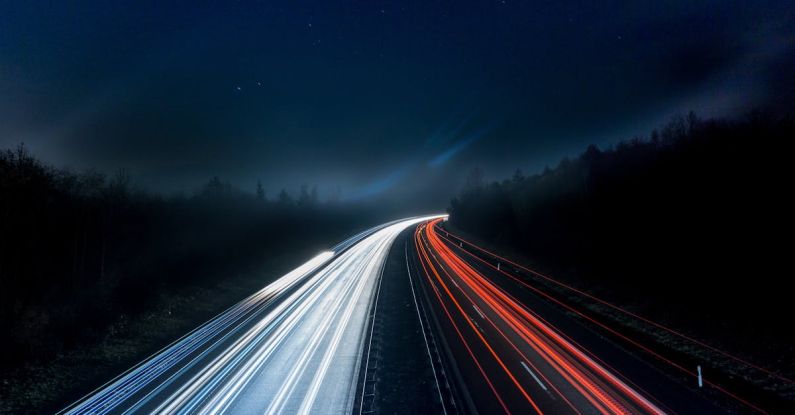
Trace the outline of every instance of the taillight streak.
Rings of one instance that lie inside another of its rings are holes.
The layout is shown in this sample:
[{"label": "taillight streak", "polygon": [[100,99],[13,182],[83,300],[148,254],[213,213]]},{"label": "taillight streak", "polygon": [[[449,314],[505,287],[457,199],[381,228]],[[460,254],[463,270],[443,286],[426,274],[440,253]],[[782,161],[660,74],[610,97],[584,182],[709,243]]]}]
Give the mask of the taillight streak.
[{"label": "taillight streak", "polygon": [[[686,368],[680,364],[665,357],[637,341],[626,336],[614,329],[574,308],[502,269],[499,269],[492,264],[461,248],[451,240],[437,234],[438,237],[447,241],[453,246],[475,259],[536,293],[598,326],[615,336],[631,344],[676,369],[690,376],[697,376],[696,372]],[[514,266],[541,277],[565,288],[631,316],[659,327],[676,335],[682,337],[680,334],[634,314],[628,312],[616,306],[566,285],[537,272],[529,269],[479,247],[456,236],[460,240],[466,244]],[[766,414],[767,411],[711,381],[705,379],[703,382],[729,398],[759,413]],[[756,367],[744,361],[740,360],[740,362]],[[710,346],[697,343],[713,350]],[[688,340],[692,339],[684,337]]]},{"label": "taillight streak", "polygon": [[[592,359],[558,333],[546,322],[532,314],[511,297],[495,286],[453,253],[439,238],[434,228],[438,221],[434,221],[424,228],[429,250],[433,251],[432,256],[452,270],[465,285],[471,290],[525,342],[592,404],[602,413],[629,413],[625,400],[630,401],[648,413],[664,413],[659,408]],[[467,316],[430,262],[430,255],[418,240],[418,248],[425,257],[440,284],[451,298],[462,314]],[[525,395],[526,394],[491,346],[490,351]],[[484,337],[473,327],[479,337],[488,345]],[[508,338],[498,329],[502,338]],[[517,351],[516,345],[510,344]],[[471,302],[470,297],[464,293]],[[453,282],[452,276],[448,275]]]}]

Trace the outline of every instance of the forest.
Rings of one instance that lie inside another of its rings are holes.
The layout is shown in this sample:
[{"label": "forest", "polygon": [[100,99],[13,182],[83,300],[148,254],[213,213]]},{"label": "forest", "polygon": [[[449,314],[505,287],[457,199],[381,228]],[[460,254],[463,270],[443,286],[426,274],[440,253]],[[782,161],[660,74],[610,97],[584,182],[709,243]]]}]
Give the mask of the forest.
[{"label": "forest", "polygon": [[789,249],[792,227],[791,145],[795,135],[794,120],[755,111],[737,120],[699,119],[694,113],[677,117],[645,137],[638,137],[604,149],[591,145],[578,157],[563,160],[537,174],[526,176],[519,171],[510,179],[486,183],[481,169],[472,170],[462,191],[449,206],[450,224],[477,239],[525,261],[529,265],[658,320],[695,332],[720,344],[731,343],[749,353],[774,357],[791,345],[790,330],[780,325],[780,318],[791,313]]},{"label": "forest", "polygon": [[0,368],[9,370],[29,362],[44,362],[67,350],[97,341],[107,334],[108,326],[122,316],[132,318],[163,298],[201,284],[210,287],[221,279],[246,271],[267,256],[277,256],[294,247],[315,248],[318,252],[357,230],[380,220],[374,210],[333,200],[319,201],[315,187],[302,186],[296,198],[283,189],[275,200],[269,200],[261,185],[249,192],[243,191],[216,177],[190,195],[164,196],[137,188],[127,173],[120,171],[109,176],[96,171],[75,172],[52,167],[36,159],[22,145],[15,149],[0,152],[0,332],[5,333],[0,358]]}]

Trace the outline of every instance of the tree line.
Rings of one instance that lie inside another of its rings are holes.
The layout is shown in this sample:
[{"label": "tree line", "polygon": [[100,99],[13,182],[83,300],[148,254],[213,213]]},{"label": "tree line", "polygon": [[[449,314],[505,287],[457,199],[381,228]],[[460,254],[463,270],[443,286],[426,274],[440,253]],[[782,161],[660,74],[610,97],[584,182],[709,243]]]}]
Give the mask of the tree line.
[{"label": "tree line", "polygon": [[278,255],[281,250],[310,241],[339,238],[377,220],[375,212],[333,200],[319,201],[316,187],[303,186],[295,199],[284,189],[276,200],[270,201],[260,183],[255,192],[245,192],[218,178],[213,178],[192,195],[164,196],[135,187],[126,171],[108,175],[92,170],[79,173],[53,167],[39,161],[21,145],[18,149],[0,151],[0,332],[4,333],[0,367],[7,367],[31,359],[45,359],[82,341],[101,336],[112,321],[122,315],[135,315],[161,296],[185,286],[216,282],[219,277],[241,271],[267,255]]},{"label": "tree line", "polygon": [[795,136],[794,120],[757,112],[735,120],[701,120],[694,114],[677,118],[645,137],[638,137],[603,150],[593,145],[577,157],[560,161],[558,165],[526,177],[520,170],[512,178],[486,183],[480,170],[471,171],[463,191],[449,204],[450,223],[485,242],[523,256],[541,269],[656,316],[676,320],[700,332],[739,338],[743,336],[763,344],[766,335],[783,344],[788,334],[782,333],[780,316],[790,315],[789,273],[787,263],[792,226],[791,144]]}]

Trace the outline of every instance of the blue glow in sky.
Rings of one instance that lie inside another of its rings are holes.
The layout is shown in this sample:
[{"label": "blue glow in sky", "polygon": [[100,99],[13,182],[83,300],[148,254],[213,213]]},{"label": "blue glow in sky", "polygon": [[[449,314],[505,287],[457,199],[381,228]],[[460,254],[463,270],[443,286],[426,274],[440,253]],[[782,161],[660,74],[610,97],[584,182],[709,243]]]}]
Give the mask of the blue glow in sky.
[{"label": "blue glow in sky", "polygon": [[0,9],[0,149],[23,143],[45,161],[76,169],[95,168],[109,172],[124,167],[139,185],[161,191],[191,191],[215,175],[250,191],[261,181],[270,195],[285,187],[294,192],[301,184],[318,185],[321,195],[341,186],[344,197],[365,197],[400,191],[399,197],[417,197],[406,183],[428,185],[428,193],[443,200],[455,193],[469,168],[480,167],[491,177],[507,176],[518,167],[530,173],[594,142],[605,144],[648,132],[660,120],[691,110],[711,116],[735,116],[760,105],[787,110],[795,109],[795,13],[791,2],[719,0],[642,3],[582,0],[547,2],[513,1],[416,1],[350,2],[291,0],[190,3],[82,0],[75,2],[30,1],[4,2]]}]

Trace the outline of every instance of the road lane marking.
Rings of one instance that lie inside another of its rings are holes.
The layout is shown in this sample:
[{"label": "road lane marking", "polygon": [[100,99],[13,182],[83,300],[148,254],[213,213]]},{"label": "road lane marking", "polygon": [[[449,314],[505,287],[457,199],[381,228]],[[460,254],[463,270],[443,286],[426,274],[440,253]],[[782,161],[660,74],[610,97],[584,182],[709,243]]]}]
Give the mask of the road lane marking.
[{"label": "road lane marking", "polygon": [[533,378],[539,385],[544,391],[548,391],[547,387],[545,386],[535,374],[525,363],[524,361],[519,362],[521,363],[521,364],[524,368]]},{"label": "road lane marking", "polygon": [[481,332],[481,333],[485,335],[485,333],[483,329],[479,326],[475,320],[468,316],[466,317],[473,323],[477,330]]},{"label": "road lane marking", "polygon": [[478,314],[479,314],[481,318],[485,319],[485,317],[484,315],[477,306],[473,304],[473,307]]},{"label": "road lane marking", "polygon": [[413,285],[408,259],[407,250],[407,241],[404,245],[404,250],[409,281],[414,302],[421,330],[426,347],[427,354],[431,365],[431,367],[442,407],[442,412],[447,415],[447,413],[444,402],[435,367],[425,332],[424,326]]}]

